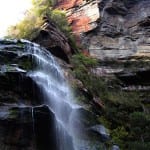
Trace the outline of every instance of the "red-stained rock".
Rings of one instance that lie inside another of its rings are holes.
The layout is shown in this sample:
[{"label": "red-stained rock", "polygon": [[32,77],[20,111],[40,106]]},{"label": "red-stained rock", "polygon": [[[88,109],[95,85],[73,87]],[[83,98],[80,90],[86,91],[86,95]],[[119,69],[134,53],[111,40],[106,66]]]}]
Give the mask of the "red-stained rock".
[{"label": "red-stained rock", "polygon": [[90,30],[92,28],[87,24],[90,22],[90,18],[86,16],[82,15],[84,16],[79,17],[81,18],[76,18],[76,17],[71,19],[72,21],[71,22],[72,26],[72,30],[76,33],[85,32]]},{"label": "red-stained rock", "polygon": [[57,4],[56,8],[57,6],[57,8],[66,10],[79,5],[82,4],[83,0],[60,0]]},{"label": "red-stained rock", "polygon": [[99,3],[95,0],[94,1],[76,0],[60,0],[62,1],[58,2],[56,7],[59,9],[62,9],[67,11],[68,22],[69,22],[72,27],[73,32],[77,35],[84,32],[87,32],[97,27],[97,23],[96,22],[100,17],[99,9],[98,4]]}]

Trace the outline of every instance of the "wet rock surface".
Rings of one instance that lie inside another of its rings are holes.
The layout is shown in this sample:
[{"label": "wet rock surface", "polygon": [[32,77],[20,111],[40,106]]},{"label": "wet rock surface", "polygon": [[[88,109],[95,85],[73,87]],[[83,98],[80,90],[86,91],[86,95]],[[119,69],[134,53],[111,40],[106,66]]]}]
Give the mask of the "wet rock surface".
[{"label": "wet rock surface", "polygon": [[34,107],[33,112],[34,121],[33,124],[34,135],[36,139],[37,149],[37,150],[50,149],[58,149],[57,141],[55,131],[56,133],[55,121],[56,123],[55,116],[50,110],[49,107],[45,105],[40,105],[42,106]]},{"label": "wet rock surface", "polygon": [[120,150],[119,146],[115,145],[113,145],[112,150]]},{"label": "wet rock surface", "polygon": [[0,62],[0,122],[0,149],[3,150],[34,150],[53,149],[57,150],[57,144],[54,132],[56,131],[54,124],[55,120],[55,116],[48,106],[44,105],[41,105],[43,102],[40,89],[35,83],[28,75],[28,71],[36,66],[33,61],[32,56],[28,53],[23,50],[28,44],[20,40],[0,40],[0,57],[2,58]]},{"label": "wet rock surface", "polygon": [[15,105],[17,106],[10,104],[0,105],[0,126],[1,130],[0,134],[1,138],[0,142],[1,144],[1,149],[13,149],[15,150],[19,148],[22,150],[27,149],[27,150],[34,149],[33,135],[31,110],[32,110],[31,107],[22,107]]},{"label": "wet rock surface", "polygon": [[18,148],[22,150],[34,150],[53,149],[57,149],[56,146],[56,139],[54,135],[55,129],[53,124],[55,119],[55,115],[51,112],[47,106],[43,105],[36,107],[22,105],[12,104],[2,104],[0,107],[0,127],[1,131],[0,134],[1,138],[0,141],[1,145],[1,149],[10,149],[17,150]]},{"label": "wet rock surface", "polygon": [[[0,40],[0,54],[1,58],[0,65],[0,124],[0,145],[1,145],[0,149],[3,150],[7,149],[10,150],[48,150],[46,149],[58,150],[62,149],[67,150],[74,150],[74,145],[72,136],[68,132],[62,123],[58,123],[56,117],[63,118],[65,122],[70,122],[70,116],[73,112],[70,104],[66,102],[62,101],[58,102],[57,105],[64,107],[65,111],[60,109],[58,115],[54,114],[54,109],[52,112],[53,104],[44,105],[45,101],[43,100],[45,95],[43,95],[42,89],[35,81],[30,75],[39,67],[38,64],[40,60],[37,62],[35,58],[36,54],[33,53],[39,45],[29,42],[25,40]],[[40,50],[45,54],[45,58],[48,54],[50,61],[54,61],[48,53],[41,48]],[[67,63],[61,60],[61,64],[63,67],[68,69]],[[58,71],[53,68],[48,67],[51,72]],[[59,74],[54,74],[59,80]],[[60,82],[64,81],[64,78],[60,78]],[[47,63],[46,59],[43,63]],[[66,94],[62,92],[61,94]]]}]

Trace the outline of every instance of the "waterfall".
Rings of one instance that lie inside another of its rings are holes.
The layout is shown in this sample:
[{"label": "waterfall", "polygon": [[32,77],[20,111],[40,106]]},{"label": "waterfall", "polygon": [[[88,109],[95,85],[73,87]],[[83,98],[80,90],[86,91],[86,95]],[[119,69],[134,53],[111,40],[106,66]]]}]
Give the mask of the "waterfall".
[{"label": "waterfall", "polygon": [[36,62],[36,66],[34,70],[31,71],[26,75],[33,79],[34,82],[40,87],[44,104],[48,105],[51,111],[55,114],[56,120],[55,124],[56,128],[56,135],[58,139],[59,150],[75,150],[76,148],[75,149],[74,139],[75,135],[73,131],[72,114],[74,114],[79,106],[73,104],[74,97],[73,96],[69,86],[68,85],[63,75],[63,72],[59,66],[55,61],[52,55],[48,51],[43,48],[42,48],[37,44],[24,40],[21,41],[25,43],[25,46],[23,55],[28,55],[32,56],[32,59]]}]

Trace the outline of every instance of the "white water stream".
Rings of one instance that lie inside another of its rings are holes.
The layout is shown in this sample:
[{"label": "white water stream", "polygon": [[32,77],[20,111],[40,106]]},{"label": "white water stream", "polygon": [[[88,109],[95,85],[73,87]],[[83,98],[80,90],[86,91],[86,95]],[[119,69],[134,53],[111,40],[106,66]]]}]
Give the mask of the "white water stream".
[{"label": "white water stream", "polygon": [[52,55],[47,51],[43,48],[36,44],[32,43],[28,41],[22,40],[22,42],[26,43],[26,45],[24,53],[26,55],[31,55],[37,66],[34,70],[28,73],[28,77],[29,75],[41,89],[43,98],[44,104],[48,105],[51,110],[55,115],[57,121],[56,122],[57,133],[56,133],[58,138],[59,150],[75,150],[74,138],[75,136],[73,129],[73,118],[72,114],[74,114],[74,113],[79,106],[73,104],[74,97],[73,99],[72,93],[63,75],[63,72],[55,61]]}]

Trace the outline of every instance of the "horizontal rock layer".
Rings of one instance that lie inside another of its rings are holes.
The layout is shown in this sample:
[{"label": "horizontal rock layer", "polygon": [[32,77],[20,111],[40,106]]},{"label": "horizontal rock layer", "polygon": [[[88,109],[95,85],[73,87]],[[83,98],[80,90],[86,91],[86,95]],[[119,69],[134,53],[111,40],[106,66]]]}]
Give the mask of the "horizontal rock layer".
[{"label": "horizontal rock layer", "polygon": [[150,5],[149,1],[141,1],[133,3],[126,3],[130,1],[120,1],[119,0],[115,1],[103,1],[99,3],[99,10],[101,13],[101,17],[97,28],[92,32],[86,34],[85,38],[83,38],[83,44],[87,47],[88,47],[89,52],[91,55],[100,59],[113,58],[122,58],[132,56],[132,55],[141,56],[145,55],[146,56],[150,56],[150,25],[149,18],[150,14],[149,9]]},{"label": "horizontal rock layer", "polygon": [[76,35],[80,36],[82,43],[91,55],[100,59],[113,58],[121,58],[130,56],[134,55],[139,56],[144,56],[142,55],[150,56],[150,26],[150,10],[149,12],[150,5],[149,0],[132,0],[134,1],[127,0],[123,1],[119,0],[103,0],[99,1],[95,0],[76,0],[78,1],[73,0],[67,1],[69,0],[61,0],[57,2],[56,8],[63,9],[67,11],[68,21],[72,27],[73,31]]}]

